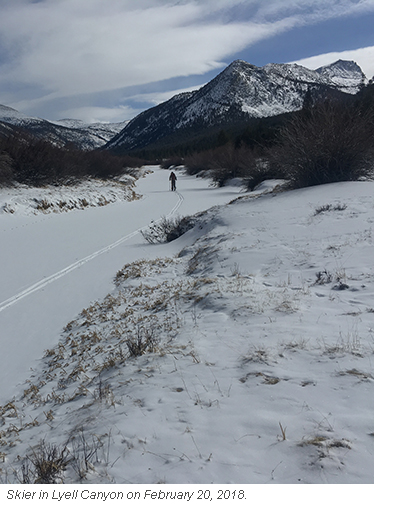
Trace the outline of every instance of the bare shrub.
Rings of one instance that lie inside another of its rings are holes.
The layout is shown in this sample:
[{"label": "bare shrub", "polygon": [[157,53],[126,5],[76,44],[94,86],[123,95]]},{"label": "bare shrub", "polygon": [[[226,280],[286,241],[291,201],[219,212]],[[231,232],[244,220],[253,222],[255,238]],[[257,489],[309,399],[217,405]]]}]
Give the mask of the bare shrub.
[{"label": "bare shrub", "polygon": [[138,324],[134,333],[130,333],[125,341],[125,345],[127,346],[130,356],[131,357],[137,357],[145,354],[146,353],[151,353],[157,350],[158,346],[158,339],[157,334],[153,326],[149,327],[144,327]]},{"label": "bare shrub", "polygon": [[298,188],[334,182],[358,180],[360,176],[370,176],[373,168],[373,109],[361,110],[358,105],[348,104],[332,101],[325,101],[308,110],[304,110],[294,116],[290,122],[282,130],[278,144],[272,147],[269,151],[270,172],[273,177],[284,177],[288,180],[292,188]]},{"label": "bare shrub", "polygon": [[170,218],[163,216],[160,221],[151,224],[147,229],[140,232],[147,242],[151,244],[170,242],[178,238],[192,228],[194,224],[191,217],[183,217],[179,216],[174,218]]},{"label": "bare shrub", "polygon": [[173,167],[176,167],[184,165],[184,159],[178,156],[174,156],[163,159],[160,166],[163,169],[169,169]]},{"label": "bare shrub", "polygon": [[211,150],[200,151],[202,152],[196,152],[185,158],[184,164],[186,168],[186,172],[191,175],[197,174],[203,171],[207,171],[213,168],[213,160],[214,150],[210,149]]},{"label": "bare shrub", "polygon": [[216,186],[221,187],[225,185],[227,181],[233,178],[246,178],[246,180],[259,176],[259,180],[255,183],[259,183],[265,179],[265,168],[260,157],[260,152],[251,148],[246,145],[235,146],[233,142],[229,142],[217,148],[196,153],[186,158],[185,163],[186,169],[189,174],[196,174],[203,171],[208,171],[211,178]]},{"label": "bare shrub", "polygon": [[84,151],[71,144],[60,147],[42,139],[36,138],[29,134],[21,131],[17,131],[5,138],[0,138],[0,185],[13,181],[39,187],[50,184],[52,185],[71,184],[86,178],[94,178],[107,179],[119,176],[124,173],[142,165],[144,161],[128,156],[116,156],[103,149],[96,149],[92,151]]}]

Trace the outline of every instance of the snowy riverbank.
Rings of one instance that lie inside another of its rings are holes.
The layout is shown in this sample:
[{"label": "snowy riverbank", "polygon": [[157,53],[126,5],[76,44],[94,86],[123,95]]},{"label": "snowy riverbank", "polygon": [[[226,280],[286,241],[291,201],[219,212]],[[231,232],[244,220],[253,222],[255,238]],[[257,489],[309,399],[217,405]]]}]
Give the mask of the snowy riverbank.
[{"label": "snowy riverbank", "polygon": [[[140,181],[142,200],[112,208],[121,229],[111,236],[118,245],[94,257],[94,252],[108,246],[103,235],[109,217],[101,218],[107,207],[88,210],[91,241],[82,243],[79,255],[92,258],[77,265],[74,272],[55,279],[0,312],[4,320],[2,346],[22,321],[18,342],[29,335],[32,353],[26,382],[12,387],[12,379],[20,378],[18,343],[4,352],[6,376],[1,411],[2,483],[21,480],[22,460],[44,442],[68,451],[70,461],[59,477],[67,483],[161,483],[348,484],[373,483],[373,182],[340,183],[275,194],[256,193],[224,205],[239,193],[209,187],[205,181],[179,175],[179,195],[161,191],[162,210],[158,209],[157,187],[161,178],[166,185],[166,172],[158,170]],[[34,215],[12,220],[17,214],[2,214],[3,239],[12,232],[7,225],[11,220],[22,237],[22,222],[37,229],[36,239],[47,228],[52,241],[46,252],[29,259],[38,271],[41,257],[52,257],[47,277],[78,261],[75,241],[64,248],[64,234],[56,233],[57,223],[36,222]],[[155,246],[145,243],[137,229],[171,211],[183,214],[208,209],[197,226],[173,243]],[[40,280],[31,273],[21,273],[21,262],[8,254],[5,281],[7,299]],[[124,208],[142,204],[153,216],[126,231]],[[77,235],[82,223],[71,213],[45,217],[61,217],[65,232]],[[20,316],[26,304],[42,304],[45,316],[28,331],[34,309],[27,307],[28,320]],[[146,346],[147,354],[133,358],[136,345]],[[80,287],[76,292],[67,284],[73,277]],[[26,279],[13,282],[20,275]]]}]

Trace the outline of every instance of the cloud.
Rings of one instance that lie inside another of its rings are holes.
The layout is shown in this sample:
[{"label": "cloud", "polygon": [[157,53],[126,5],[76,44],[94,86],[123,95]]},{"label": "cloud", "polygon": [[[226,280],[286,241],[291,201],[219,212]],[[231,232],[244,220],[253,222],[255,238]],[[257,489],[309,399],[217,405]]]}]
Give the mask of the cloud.
[{"label": "cloud", "polygon": [[44,85],[45,89],[53,95],[71,95],[102,91],[161,80],[176,76],[199,74],[221,67],[225,56],[249,45],[262,37],[262,28],[251,22],[222,24],[215,20],[204,21],[209,14],[208,9],[196,2],[181,3],[133,2],[122,0],[103,1],[48,0],[37,3],[17,2],[18,10],[5,9],[0,21],[0,29],[3,55],[8,54],[12,59],[0,67],[1,74],[9,82],[27,82],[37,85]]},{"label": "cloud", "polygon": [[121,105],[114,107],[106,107],[93,105],[67,109],[58,112],[55,122],[62,119],[74,119],[81,120],[87,123],[105,123],[129,121],[140,113],[141,110],[131,108],[130,106],[126,106]]},{"label": "cloud", "polygon": [[67,106],[58,111],[58,115],[57,120],[64,118],[71,118],[80,119],[90,123],[97,122],[114,122],[130,120],[139,114],[143,110],[167,101],[172,97],[178,94],[190,91],[196,91],[207,83],[173,90],[152,91],[148,93],[139,93],[132,95],[119,95],[117,102],[113,107],[107,107],[94,102],[90,106],[84,105],[84,99],[80,100],[77,105],[70,107]]},{"label": "cloud", "polygon": [[75,0],[0,0],[0,101],[21,109],[33,110],[46,104],[54,106],[54,100],[98,94],[176,78],[202,75],[225,67],[227,58],[258,42],[297,27],[315,23],[321,20],[364,12],[373,8],[373,0],[220,0]]},{"label": "cloud", "polygon": [[168,100],[172,97],[178,94],[195,91],[203,87],[206,83],[198,85],[187,88],[183,88],[169,91],[160,91],[149,93],[143,93],[135,95],[125,100],[135,103],[146,103],[150,105],[157,105],[164,102]]},{"label": "cloud", "polygon": [[366,13],[373,12],[374,6],[374,0],[334,0],[330,1],[326,0],[268,0],[262,3],[257,15],[262,19],[268,20],[290,18],[294,20],[295,24],[302,25],[307,25],[341,17],[361,15]]}]

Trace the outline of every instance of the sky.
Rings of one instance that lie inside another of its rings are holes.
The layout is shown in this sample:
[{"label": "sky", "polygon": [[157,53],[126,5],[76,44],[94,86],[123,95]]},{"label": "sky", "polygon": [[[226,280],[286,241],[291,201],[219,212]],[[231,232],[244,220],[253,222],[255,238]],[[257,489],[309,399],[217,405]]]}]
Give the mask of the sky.
[{"label": "sky", "polygon": [[351,59],[359,64],[368,78],[373,77],[374,31],[374,0],[104,0],[0,0],[0,104],[12,107],[28,115],[55,121],[65,118],[81,119],[87,122],[118,122],[131,119],[144,110],[168,99],[177,93],[197,89],[215,77],[235,59],[241,59],[257,66],[263,66],[269,63],[296,63],[314,69],[341,59]]}]

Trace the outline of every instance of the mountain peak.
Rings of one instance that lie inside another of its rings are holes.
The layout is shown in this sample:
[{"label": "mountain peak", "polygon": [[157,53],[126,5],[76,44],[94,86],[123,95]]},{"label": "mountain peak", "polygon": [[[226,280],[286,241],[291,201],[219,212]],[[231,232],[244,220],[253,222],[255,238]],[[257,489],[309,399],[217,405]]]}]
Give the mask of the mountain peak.
[{"label": "mountain peak", "polygon": [[230,65],[226,68],[238,68],[251,67],[255,67],[255,65],[253,65],[243,60],[239,59],[237,59],[230,63]]},{"label": "mountain peak", "polygon": [[13,108],[10,107],[5,105],[0,104],[0,113],[1,115],[6,114],[13,114],[15,117],[19,112]]},{"label": "mountain peak", "polygon": [[104,145],[108,148],[122,152],[156,146],[173,145],[174,141],[183,141],[197,137],[206,132],[248,122],[252,119],[271,117],[296,111],[302,108],[307,91],[313,91],[317,98],[358,93],[361,85],[367,82],[366,77],[355,61],[339,60],[331,64],[312,70],[297,64],[287,64],[271,63],[261,67],[256,66],[238,58],[232,62],[219,74],[199,90],[181,93],[164,102],[141,113],[128,123],[110,124],[86,124],[78,120],[63,119],[54,123],[26,116],[12,108],[0,105],[0,121],[27,128],[39,136],[62,145],[66,142],[77,142],[81,148],[94,148]]},{"label": "mountain peak", "polygon": [[354,61],[348,61],[339,59],[335,62],[325,66],[323,66],[315,70],[322,78],[333,83],[337,87],[343,91],[354,93],[358,92],[361,84],[366,84],[367,78],[358,64]]},{"label": "mountain peak", "polygon": [[32,117],[24,114],[13,108],[5,105],[0,104],[0,120],[12,122],[23,120],[41,120],[36,117]]},{"label": "mountain peak", "polygon": [[361,69],[357,63],[355,61],[351,60],[344,60],[340,59],[328,65],[323,66],[315,70],[320,73],[325,70],[331,69],[344,70],[350,72],[363,73]]},{"label": "mountain peak", "polygon": [[229,64],[224,70],[208,83],[197,91],[190,92],[188,96],[181,95],[141,113],[134,119],[113,139],[108,143],[107,147],[122,152],[153,146],[165,145],[176,140],[184,141],[212,128],[219,128],[228,125],[240,124],[252,119],[276,116],[288,112],[296,111],[302,108],[307,91],[313,89],[318,97],[356,93],[365,76],[355,62],[340,61],[317,70],[312,70],[297,64],[277,64],[273,63],[259,67],[238,59]]},{"label": "mountain peak", "polygon": [[222,75],[235,74],[249,72],[247,71],[259,70],[259,67],[258,67],[240,59],[239,59],[232,62],[224,69],[222,73],[220,73],[218,77]]}]

